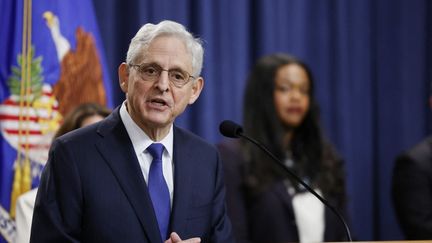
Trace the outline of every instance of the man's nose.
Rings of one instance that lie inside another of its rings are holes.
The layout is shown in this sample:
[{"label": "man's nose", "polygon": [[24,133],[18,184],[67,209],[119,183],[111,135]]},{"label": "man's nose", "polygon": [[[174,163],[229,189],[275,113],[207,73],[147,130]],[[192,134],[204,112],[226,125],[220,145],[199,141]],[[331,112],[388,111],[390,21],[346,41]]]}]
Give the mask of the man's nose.
[{"label": "man's nose", "polygon": [[169,78],[169,74],[167,70],[162,70],[160,75],[156,83],[157,88],[163,92],[168,91],[169,87],[169,82],[170,84]]}]

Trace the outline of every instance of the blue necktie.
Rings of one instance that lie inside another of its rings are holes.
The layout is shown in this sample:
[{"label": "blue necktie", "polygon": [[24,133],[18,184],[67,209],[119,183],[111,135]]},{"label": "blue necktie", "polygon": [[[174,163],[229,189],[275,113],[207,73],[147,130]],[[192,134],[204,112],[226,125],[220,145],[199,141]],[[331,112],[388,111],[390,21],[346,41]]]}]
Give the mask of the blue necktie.
[{"label": "blue necktie", "polygon": [[152,155],[153,159],[150,168],[148,179],[148,187],[153,206],[157,219],[161,236],[163,241],[167,240],[168,233],[168,229],[170,218],[170,196],[167,184],[165,180],[163,175],[162,164],[162,155],[164,147],[163,144],[157,143],[152,143],[146,150]]}]

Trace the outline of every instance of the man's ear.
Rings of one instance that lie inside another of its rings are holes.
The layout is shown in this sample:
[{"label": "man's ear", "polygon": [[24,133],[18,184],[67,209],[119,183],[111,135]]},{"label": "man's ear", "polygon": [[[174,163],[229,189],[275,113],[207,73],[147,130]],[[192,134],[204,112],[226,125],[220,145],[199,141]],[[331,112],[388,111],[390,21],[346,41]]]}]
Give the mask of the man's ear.
[{"label": "man's ear", "polygon": [[119,82],[121,90],[125,93],[127,93],[128,89],[129,70],[129,67],[124,61],[123,64],[122,62],[118,68],[118,70]]},{"label": "man's ear", "polygon": [[193,80],[192,87],[192,93],[189,99],[188,105],[189,104],[193,104],[198,98],[204,86],[204,79],[202,77],[198,77],[194,82]]}]

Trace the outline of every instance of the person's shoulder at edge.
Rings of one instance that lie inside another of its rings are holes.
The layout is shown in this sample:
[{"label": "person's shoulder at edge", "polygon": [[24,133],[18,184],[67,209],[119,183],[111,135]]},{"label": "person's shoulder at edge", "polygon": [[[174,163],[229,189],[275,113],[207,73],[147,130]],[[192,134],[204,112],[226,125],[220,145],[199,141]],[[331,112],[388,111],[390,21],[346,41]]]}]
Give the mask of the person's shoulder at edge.
[{"label": "person's shoulder at edge", "polygon": [[186,129],[179,127],[174,124],[174,141],[178,141],[191,143],[198,144],[205,147],[216,151],[216,146],[207,141],[201,137],[190,131]]},{"label": "person's shoulder at edge", "polygon": [[410,148],[404,151],[400,154],[398,156],[399,159],[404,157],[408,157],[413,159],[417,161],[426,159],[425,158],[425,157],[432,161],[432,136],[428,136]]}]

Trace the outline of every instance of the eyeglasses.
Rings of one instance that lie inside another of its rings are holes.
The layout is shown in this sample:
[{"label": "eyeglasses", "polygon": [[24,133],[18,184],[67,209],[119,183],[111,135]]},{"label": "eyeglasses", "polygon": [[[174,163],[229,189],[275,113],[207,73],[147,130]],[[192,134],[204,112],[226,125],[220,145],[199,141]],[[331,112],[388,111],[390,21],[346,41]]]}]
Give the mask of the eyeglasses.
[{"label": "eyeglasses", "polygon": [[163,71],[167,71],[170,82],[175,86],[180,88],[184,86],[185,84],[189,82],[190,78],[195,79],[195,77],[191,75],[187,72],[183,70],[179,69],[171,69],[167,70],[156,64],[143,64],[139,65],[135,64],[127,64],[131,67],[132,67],[136,68],[139,74],[143,80],[152,82],[156,81],[160,78],[161,74]]}]

